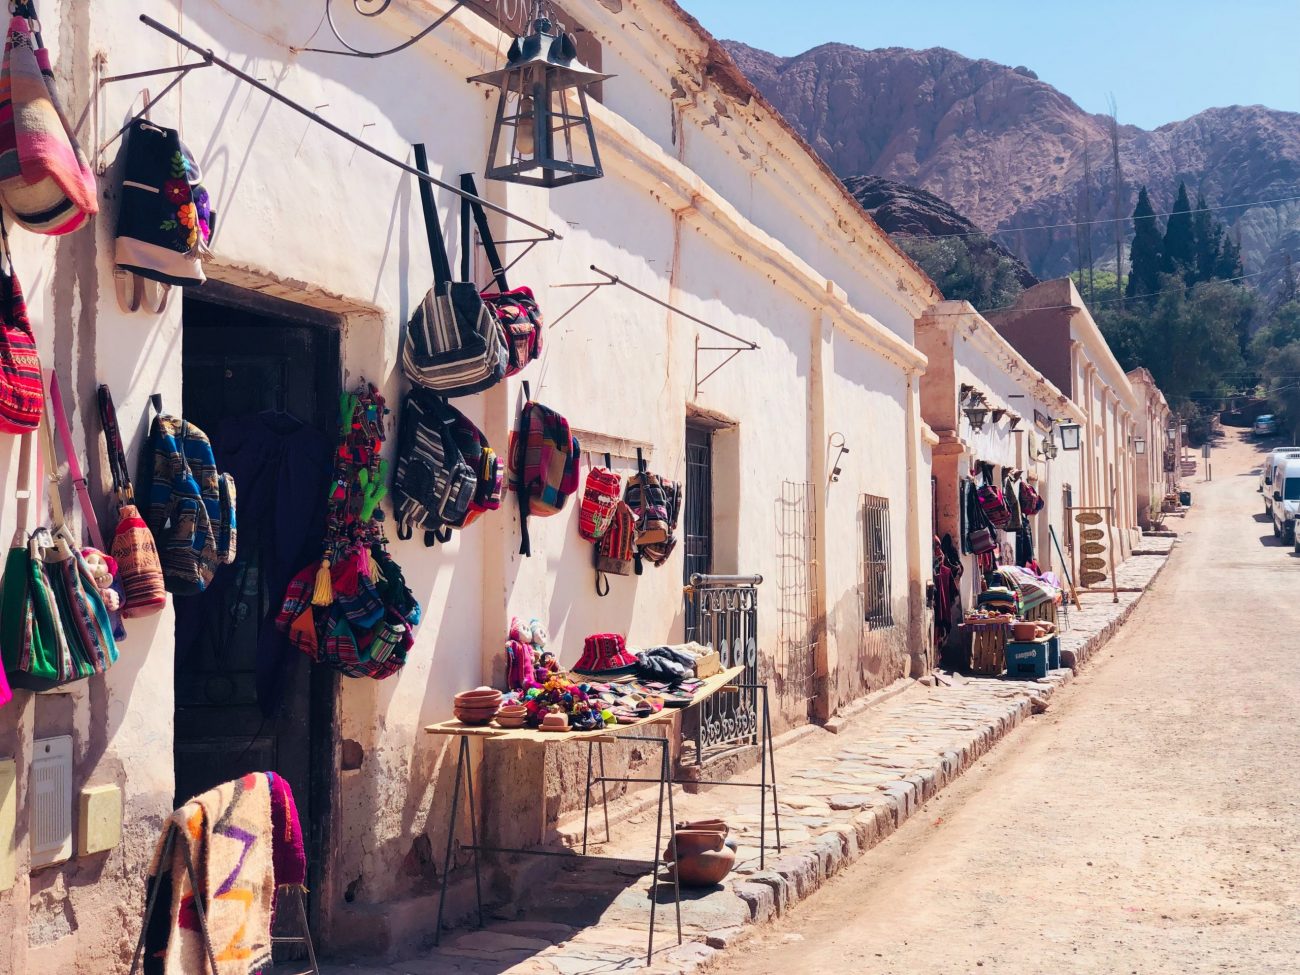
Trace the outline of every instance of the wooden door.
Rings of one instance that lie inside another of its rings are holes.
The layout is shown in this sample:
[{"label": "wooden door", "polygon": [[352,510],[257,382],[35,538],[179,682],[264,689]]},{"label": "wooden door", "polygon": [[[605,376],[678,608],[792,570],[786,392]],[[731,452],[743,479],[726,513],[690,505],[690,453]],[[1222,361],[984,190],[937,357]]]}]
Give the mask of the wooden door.
[{"label": "wooden door", "polygon": [[[213,786],[252,771],[274,770],[292,786],[303,825],[309,864],[308,888],[318,891],[323,869],[329,776],[332,764],[334,673],[324,668],[313,668],[305,656],[295,653],[282,705],[276,717],[264,717],[258,703],[255,679],[258,629],[266,611],[284,596],[262,584],[261,569],[267,550],[252,518],[238,519],[237,561],[218,570],[232,575],[225,591],[180,598],[195,600],[204,624],[201,637],[179,653],[175,662],[175,707],[174,756],[177,804]],[[299,421],[328,433],[336,427],[340,382],[338,329],[186,297],[183,318],[183,416],[206,431],[216,431],[227,418],[263,416],[268,420]]]}]

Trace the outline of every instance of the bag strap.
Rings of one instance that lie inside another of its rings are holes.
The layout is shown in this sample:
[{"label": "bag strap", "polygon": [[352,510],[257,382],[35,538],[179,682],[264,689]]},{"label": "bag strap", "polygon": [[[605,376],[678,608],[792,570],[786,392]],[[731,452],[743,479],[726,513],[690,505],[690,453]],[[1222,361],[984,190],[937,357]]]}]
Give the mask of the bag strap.
[{"label": "bag strap", "polygon": [[19,458],[15,492],[17,525],[12,546],[26,545],[29,530],[31,501],[35,492],[34,475],[32,459],[33,451],[33,434],[25,433],[18,438],[19,450]]},{"label": "bag strap", "polygon": [[[435,277],[435,285],[440,289],[442,285],[450,284],[452,280],[450,261],[439,222],[432,186],[428,181],[421,179],[419,183],[419,191]],[[426,149],[424,143],[418,143],[413,146],[417,169],[424,175],[430,175]]]},{"label": "bag strap", "polygon": [[62,504],[60,489],[61,480],[58,470],[53,432],[47,414],[41,418],[39,426],[40,445],[49,489],[49,501],[52,517],[52,530],[56,533],[65,526],[65,514]]},{"label": "bag strap", "polygon": [[516,495],[519,512],[521,531],[521,542],[519,554],[531,558],[531,545],[528,524],[530,500],[528,496],[529,487],[526,478],[526,464],[528,453],[528,441],[532,418],[532,408],[534,404],[530,400],[521,411],[516,439]]},{"label": "bag strap", "polygon": [[86,523],[86,528],[92,545],[97,549],[104,550],[103,538],[89,493],[87,483],[80,466],[56,372],[51,371],[50,390],[55,422],[61,447],[66,457],[76,497]]},{"label": "bag strap", "polygon": [[113,479],[113,490],[120,503],[134,503],[133,488],[130,479],[124,447],[110,390],[107,385],[101,385],[98,389],[98,403],[102,427],[106,443],[110,471]]},{"label": "bag strap", "polygon": [[461,230],[462,237],[461,268],[463,280],[472,281],[470,266],[470,238],[468,222],[471,214],[478,231],[480,241],[499,291],[505,292],[510,290],[497,246],[491,233],[485,209],[478,200],[478,193],[473,175],[467,173],[462,175],[460,181],[461,189],[471,195],[462,197]]}]

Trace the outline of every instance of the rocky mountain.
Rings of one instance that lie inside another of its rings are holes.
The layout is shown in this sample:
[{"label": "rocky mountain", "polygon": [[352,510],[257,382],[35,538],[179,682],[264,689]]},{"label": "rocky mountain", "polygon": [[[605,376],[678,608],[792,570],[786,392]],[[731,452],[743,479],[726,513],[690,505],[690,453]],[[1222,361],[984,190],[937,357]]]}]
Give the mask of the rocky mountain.
[{"label": "rocky mountain", "polygon": [[945,201],[923,189],[878,176],[852,176],[844,179],[844,183],[880,227],[905,245],[912,238],[959,237],[976,257],[989,253],[993,260],[1004,259],[1011,264],[1015,278],[1021,287],[1027,288],[1039,283],[1039,279],[1014,255]]},{"label": "rocky mountain", "polygon": [[[733,42],[724,43],[742,69],[842,178],[866,173],[918,186],[947,201],[1023,259],[1038,277],[1058,277],[1075,268],[1081,245],[1074,225],[1088,212],[1098,222],[1114,216],[1116,206],[1108,118],[1088,113],[1029,69],[968,58],[944,48],[865,50],[841,44],[827,44],[788,59]],[[1199,190],[1213,206],[1252,205],[1219,211],[1216,215],[1241,235],[1247,272],[1265,270],[1256,280],[1266,287],[1280,275],[1287,250],[1300,260],[1300,201],[1260,202],[1300,196],[1300,115],[1254,105],[1211,109],[1151,131],[1120,125],[1120,214],[1131,215],[1138,187],[1147,185],[1159,213],[1170,209],[1179,179],[1186,180],[1193,200]],[[1114,266],[1114,223],[1094,223],[1090,240],[1097,267]],[[1126,245],[1132,228],[1125,223]]]}]

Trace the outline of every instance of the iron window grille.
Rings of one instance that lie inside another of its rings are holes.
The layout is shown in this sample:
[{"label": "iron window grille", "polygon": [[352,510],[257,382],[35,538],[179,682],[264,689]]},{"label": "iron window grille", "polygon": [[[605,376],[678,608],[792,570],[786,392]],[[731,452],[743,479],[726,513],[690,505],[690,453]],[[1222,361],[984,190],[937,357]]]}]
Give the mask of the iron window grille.
[{"label": "iron window grille", "polygon": [[892,610],[892,579],[889,499],[865,494],[862,507],[864,536],[863,559],[865,602],[865,620],[871,630],[894,625]]}]

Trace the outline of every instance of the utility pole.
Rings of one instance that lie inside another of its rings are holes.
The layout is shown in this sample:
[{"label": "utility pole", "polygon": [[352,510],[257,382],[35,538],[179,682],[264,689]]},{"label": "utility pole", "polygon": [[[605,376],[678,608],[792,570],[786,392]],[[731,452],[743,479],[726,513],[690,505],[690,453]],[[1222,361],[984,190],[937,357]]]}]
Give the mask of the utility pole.
[{"label": "utility pole", "polygon": [[1117,302],[1122,309],[1124,295],[1123,272],[1123,253],[1122,174],[1119,151],[1119,131],[1117,115],[1117,103],[1112,93],[1108,96],[1109,116],[1109,131],[1112,151],[1114,200],[1114,224],[1116,259],[1116,295]]}]

